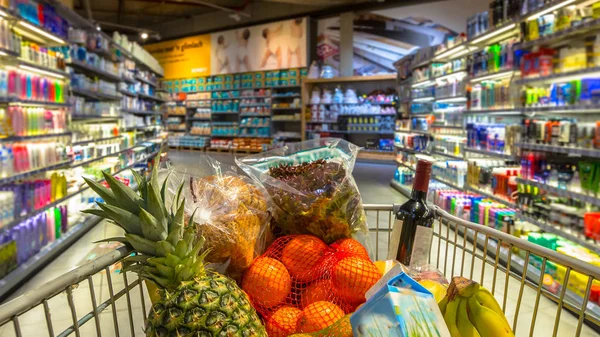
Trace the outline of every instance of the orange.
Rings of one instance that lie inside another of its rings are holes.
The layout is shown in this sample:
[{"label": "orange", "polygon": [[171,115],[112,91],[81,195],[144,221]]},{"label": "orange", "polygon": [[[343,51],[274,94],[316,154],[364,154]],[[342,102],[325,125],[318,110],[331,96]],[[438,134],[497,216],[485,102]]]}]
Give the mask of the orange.
[{"label": "orange", "polygon": [[296,330],[297,322],[302,311],[297,308],[289,306],[282,306],[273,313],[267,323],[266,328],[268,336],[273,337],[285,337],[294,334]]},{"label": "orange", "polygon": [[316,237],[311,235],[298,235],[291,240],[285,247],[282,253],[281,260],[290,272],[291,276],[300,282],[309,282],[315,279],[318,275],[318,271],[316,267],[322,257],[328,249],[328,247],[323,241]]},{"label": "orange", "polygon": [[329,327],[343,317],[344,313],[342,309],[333,303],[325,301],[319,301],[309,305],[303,309],[298,321],[296,332],[314,332]]},{"label": "orange", "polygon": [[244,276],[242,283],[242,288],[250,297],[255,304],[264,308],[271,308],[283,302],[289,294],[291,290],[291,278],[288,271],[282,263],[274,259],[266,257],[260,257],[254,261]]},{"label": "orange", "polygon": [[365,293],[380,279],[382,275],[378,268],[371,261],[361,257],[351,256],[340,260],[334,267],[332,271],[332,280],[333,288],[337,295],[346,300],[352,303],[359,303],[365,301]]},{"label": "orange", "polygon": [[328,301],[332,299],[332,295],[331,290],[332,288],[331,281],[327,279],[317,281],[305,289],[302,295],[301,300],[301,307],[304,308],[310,304],[320,301]]},{"label": "orange", "polygon": [[360,256],[365,258],[370,259],[369,255],[365,247],[361,243],[356,240],[349,238],[344,239],[340,239],[329,246],[336,250],[337,253],[341,253],[345,255],[351,255]]}]

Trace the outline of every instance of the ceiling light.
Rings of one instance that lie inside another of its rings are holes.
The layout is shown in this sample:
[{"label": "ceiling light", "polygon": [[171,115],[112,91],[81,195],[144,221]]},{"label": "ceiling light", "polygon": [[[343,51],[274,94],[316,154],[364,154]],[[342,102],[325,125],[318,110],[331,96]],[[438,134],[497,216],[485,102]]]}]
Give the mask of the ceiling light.
[{"label": "ceiling light", "polygon": [[534,14],[527,18],[527,21],[529,21],[537,19],[542,16],[552,12],[556,10],[566,6],[576,1],[577,0],[567,0],[554,6],[550,7],[535,14]]},{"label": "ceiling light", "polygon": [[65,41],[56,37],[33,25],[23,21],[19,21],[18,24],[31,30],[49,39],[61,44],[65,44]]},{"label": "ceiling light", "polygon": [[144,38],[144,40],[148,38],[148,34],[146,32],[142,32],[144,33],[140,33],[142,34],[140,35],[143,40]]},{"label": "ceiling light", "polygon": [[96,29],[97,31],[101,31],[101,27],[98,25],[97,24]]},{"label": "ceiling light", "polygon": [[516,26],[516,23],[512,23],[507,26],[504,27],[490,32],[491,33],[484,33],[484,36],[478,38],[471,42],[472,44],[476,44],[480,42],[484,41],[512,29]]},{"label": "ceiling light", "polygon": [[39,69],[25,65],[19,65],[19,68],[29,71],[41,74],[50,76],[61,79],[64,79],[64,76],[56,73]]}]

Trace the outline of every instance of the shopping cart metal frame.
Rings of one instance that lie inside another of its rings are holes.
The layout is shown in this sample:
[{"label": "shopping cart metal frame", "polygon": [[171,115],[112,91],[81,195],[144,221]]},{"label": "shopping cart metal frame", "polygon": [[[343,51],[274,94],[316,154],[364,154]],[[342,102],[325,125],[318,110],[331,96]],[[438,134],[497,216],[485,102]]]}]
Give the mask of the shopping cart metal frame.
[{"label": "shopping cart metal frame", "polygon": [[[500,278],[504,278],[503,294],[507,294],[510,279],[519,281],[519,291],[512,326],[516,330],[525,287],[535,290],[535,299],[532,322],[529,328],[529,335],[533,336],[541,295],[557,303],[557,308],[552,337],[557,335],[563,309],[577,316],[577,328],[574,335],[579,336],[585,323],[594,327],[600,326],[600,307],[589,301],[593,280],[600,280],[600,268],[512,236],[506,233],[452,216],[438,207],[433,206],[436,216],[433,244],[437,253],[430,255],[430,262],[447,277],[461,275],[483,284],[488,268],[493,273],[490,291],[498,297]],[[136,274],[122,273],[124,287],[120,290],[115,289],[112,279],[111,267],[132,253],[126,248],[121,247],[65,274],[0,306],[0,329],[13,332],[16,337],[26,337],[22,334],[20,318],[29,311],[41,306],[49,336],[89,336],[90,332],[82,333],[82,326],[91,321],[95,321],[95,336],[106,336],[100,329],[100,314],[107,309],[111,309],[114,332],[111,336],[142,336],[141,322],[133,322],[132,297],[134,290],[140,293],[142,317],[146,317],[150,303],[145,298],[141,279]],[[375,260],[386,259],[380,251],[386,252],[385,242],[389,242],[396,206],[368,204],[363,206],[369,218],[374,217],[376,226],[370,228],[375,242]],[[574,271],[589,278],[583,297],[566,287],[561,287],[553,293],[541,282],[549,262],[567,267],[564,279],[567,284]],[[72,321],[72,325],[56,334],[49,302],[53,297],[66,295]],[[93,310],[80,316],[75,309],[73,291],[81,283],[87,281]],[[97,303],[92,276],[102,272],[106,273],[109,298],[101,303]],[[115,303],[120,300],[126,301],[128,312],[128,325],[119,324]],[[534,257],[541,260],[541,269],[534,267],[528,262]],[[504,311],[509,303],[506,295],[498,299]],[[474,275],[476,263],[481,264],[481,275]],[[470,266],[466,263],[470,254]]]}]

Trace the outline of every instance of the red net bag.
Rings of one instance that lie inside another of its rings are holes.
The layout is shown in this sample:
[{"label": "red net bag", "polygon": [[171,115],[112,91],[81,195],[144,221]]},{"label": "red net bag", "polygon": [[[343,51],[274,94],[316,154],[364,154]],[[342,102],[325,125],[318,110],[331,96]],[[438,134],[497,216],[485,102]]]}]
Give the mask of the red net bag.
[{"label": "red net bag", "polygon": [[348,314],[352,313],[360,304],[365,303],[365,292],[378,281],[382,275],[378,269],[369,258],[367,251],[358,241],[351,239],[341,239],[328,246],[320,239],[311,235],[292,235],[277,238],[264,254],[255,260],[243,277],[242,287],[249,296],[254,306],[265,321],[269,336],[287,336],[298,333],[312,333],[328,328]]}]

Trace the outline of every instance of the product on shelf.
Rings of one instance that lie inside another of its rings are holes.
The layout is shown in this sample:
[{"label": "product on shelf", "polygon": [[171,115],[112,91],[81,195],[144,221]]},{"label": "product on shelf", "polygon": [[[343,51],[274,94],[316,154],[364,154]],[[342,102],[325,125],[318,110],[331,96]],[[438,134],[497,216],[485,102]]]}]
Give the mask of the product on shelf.
[{"label": "product on shelf", "polygon": [[66,85],[64,80],[53,77],[40,75],[36,73],[26,71],[19,68],[6,67],[0,69],[0,98],[8,98],[17,99],[23,101],[61,103],[66,103],[67,97]]},{"label": "product on shelf", "polygon": [[210,138],[206,137],[197,136],[183,135],[170,135],[168,139],[168,145],[174,147],[181,147],[204,148],[210,146]]},{"label": "product on shelf", "polygon": [[515,107],[514,101],[515,97],[512,93],[510,78],[504,78],[491,81],[483,81],[473,85],[469,94],[469,100],[467,105],[470,110],[480,110],[487,109],[491,110],[498,109],[511,109]]},{"label": "product on shelf", "polygon": [[19,136],[33,136],[51,134],[56,134],[65,132],[67,128],[67,122],[66,111],[64,108],[50,109],[38,107],[18,106],[12,105],[6,109],[0,108],[0,123],[2,127],[0,131],[0,137]]},{"label": "product on shelf", "polygon": [[19,16],[28,22],[62,38],[67,39],[68,33],[70,26],[67,20],[59,16],[51,5],[44,3],[41,4],[30,0],[20,0],[15,2],[11,8],[14,8]]},{"label": "product on shelf", "polygon": [[73,132],[72,141],[74,143],[104,139],[113,137],[117,137],[119,134],[119,128],[117,124],[113,122],[114,123],[85,124],[87,123],[72,123],[69,129]]},{"label": "product on shelf", "polygon": [[488,124],[481,124],[467,123],[466,129],[467,131],[467,147],[477,149],[510,155],[518,155],[518,150],[515,146],[516,143],[520,142],[522,130],[521,125]]},{"label": "product on shelf", "polygon": [[396,132],[395,134],[394,141],[396,146],[406,149],[413,150],[417,152],[423,152],[427,150],[430,142],[430,135],[415,134]]},{"label": "product on shelf", "polygon": [[212,125],[212,136],[228,136],[230,137],[237,136],[239,133],[238,123],[236,122],[213,122]]},{"label": "product on shelf", "polygon": [[199,135],[210,136],[211,134],[211,123],[201,122],[192,122],[190,130],[190,134],[195,135]]}]

